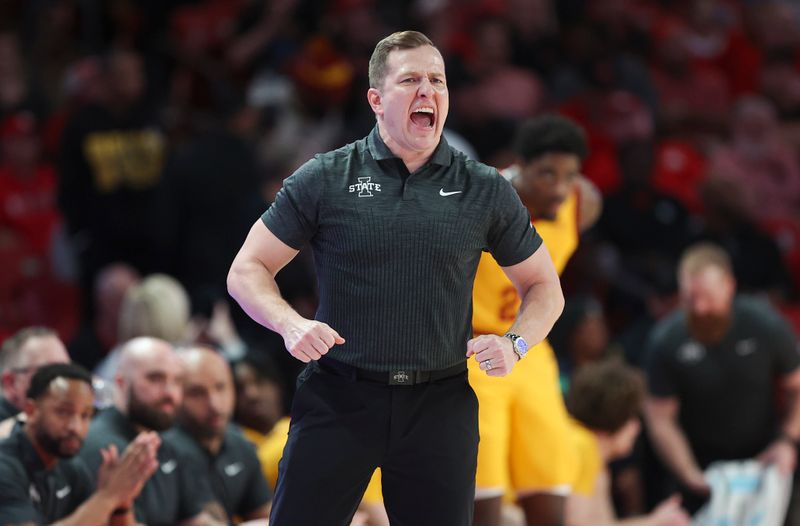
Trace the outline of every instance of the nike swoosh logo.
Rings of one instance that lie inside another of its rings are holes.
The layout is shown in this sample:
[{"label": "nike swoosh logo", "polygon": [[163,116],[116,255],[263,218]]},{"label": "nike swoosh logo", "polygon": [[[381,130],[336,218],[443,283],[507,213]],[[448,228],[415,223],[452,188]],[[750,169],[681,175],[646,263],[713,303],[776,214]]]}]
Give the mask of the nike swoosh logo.
[{"label": "nike swoosh logo", "polygon": [[165,474],[169,474],[173,472],[176,468],[177,466],[177,462],[175,459],[171,459],[163,464],[161,467],[161,471]]},{"label": "nike swoosh logo", "polygon": [[443,188],[441,188],[439,194],[440,196],[445,197],[457,194],[462,193],[462,191],[455,191],[445,192]]},{"label": "nike swoosh logo", "polygon": [[55,494],[56,496],[59,500],[64,498],[68,495],[69,495],[71,491],[71,486],[67,486],[63,488],[56,491]]},{"label": "nike swoosh logo", "polygon": [[230,477],[233,477],[239,474],[243,469],[242,463],[235,463],[225,467],[224,470],[225,474]]}]

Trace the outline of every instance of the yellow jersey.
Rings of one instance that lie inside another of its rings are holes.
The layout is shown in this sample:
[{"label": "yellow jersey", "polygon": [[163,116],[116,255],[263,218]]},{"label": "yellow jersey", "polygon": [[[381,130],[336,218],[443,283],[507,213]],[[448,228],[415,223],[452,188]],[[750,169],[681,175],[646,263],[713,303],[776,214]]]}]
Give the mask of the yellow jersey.
[{"label": "yellow jersey", "polygon": [[[504,334],[515,320],[521,301],[514,286],[489,253],[483,253],[477,271],[473,291],[473,314],[472,325],[474,334]],[[542,238],[560,276],[577,247],[579,240],[579,225],[578,221],[579,199],[578,191],[574,190],[568,197],[559,209],[555,220],[534,220],[533,225]]]},{"label": "yellow jersey", "polygon": [[577,461],[576,471],[572,485],[572,490],[576,494],[588,497],[594,494],[597,479],[604,466],[597,439],[593,432],[574,419],[570,417],[570,435],[574,444]]}]

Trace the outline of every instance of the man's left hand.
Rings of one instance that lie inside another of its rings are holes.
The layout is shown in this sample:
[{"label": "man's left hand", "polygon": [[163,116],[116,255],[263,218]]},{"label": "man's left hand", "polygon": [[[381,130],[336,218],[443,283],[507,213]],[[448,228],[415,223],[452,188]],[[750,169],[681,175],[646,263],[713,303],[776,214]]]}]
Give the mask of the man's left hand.
[{"label": "man's left hand", "polygon": [[776,465],[781,473],[788,474],[793,473],[796,465],[797,457],[797,453],[796,446],[787,440],[779,438],[771,443],[756,459],[764,463],[771,463]]},{"label": "man's left hand", "polygon": [[486,372],[486,375],[500,377],[505,376],[510,373],[516,363],[519,359],[513,349],[513,345],[510,339],[496,335],[482,335],[468,341],[466,357],[474,357],[479,364],[480,369]]}]

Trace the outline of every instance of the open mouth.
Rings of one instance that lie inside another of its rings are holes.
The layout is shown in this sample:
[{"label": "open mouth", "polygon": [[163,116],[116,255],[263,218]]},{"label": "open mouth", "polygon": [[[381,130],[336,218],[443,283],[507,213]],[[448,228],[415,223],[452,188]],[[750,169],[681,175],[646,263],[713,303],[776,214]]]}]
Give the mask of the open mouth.
[{"label": "open mouth", "polygon": [[411,113],[411,118],[412,122],[416,125],[423,128],[428,129],[433,129],[435,121],[435,117],[434,112],[432,108],[420,108]]}]

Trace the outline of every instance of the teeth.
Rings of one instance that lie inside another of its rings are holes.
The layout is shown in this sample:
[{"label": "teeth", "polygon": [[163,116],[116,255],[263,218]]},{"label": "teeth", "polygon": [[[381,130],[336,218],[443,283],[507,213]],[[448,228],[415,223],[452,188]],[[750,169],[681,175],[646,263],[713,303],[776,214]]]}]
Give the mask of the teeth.
[{"label": "teeth", "polygon": [[415,112],[422,113],[433,114],[434,112],[435,111],[431,108],[420,108],[416,110],[415,111]]}]

